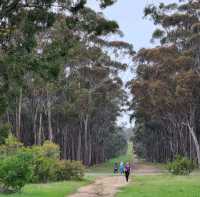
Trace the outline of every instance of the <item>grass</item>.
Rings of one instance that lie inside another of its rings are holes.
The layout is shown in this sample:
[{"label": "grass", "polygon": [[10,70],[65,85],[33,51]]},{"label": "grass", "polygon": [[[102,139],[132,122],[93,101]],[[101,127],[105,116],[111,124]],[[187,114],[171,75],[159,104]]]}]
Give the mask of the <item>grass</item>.
[{"label": "grass", "polygon": [[133,179],[132,183],[128,186],[124,188],[122,188],[121,192],[117,194],[117,197],[134,197],[132,196],[141,197],[200,197],[200,176],[180,176],[164,175],[158,176],[154,175],[156,176],[143,176],[133,177]]},{"label": "grass", "polygon": [[159,163],[151,162],[147,162],[143,160],[141,160],[140,159],[139,164],[144,165],[146,165],[152,167],[157,168],[161,170],[167,170],[167,164],[165,163]]},{"label": "grass", "polygon": [[132,162],[133,158],[132,145],[130,142],[128,145],[128,148],[127,153],[116,158],[111,159],[102,164],[97,165],[90,168],[86,170],[89,173],[112,173],[113,171],[114,163],[116,163],[116,161],[119,165],[120,161],[123,161],[124,163],[128,162]]},{"label": "grass", "polygon": [[30,184],[26,186],[22,189],[22,192],[13,194],[0,194],[0,197],[65,197],[70,194],[76,192],[76,190],[80,187],[90,183],[92,181],[88,179],[85,180],[81,181],[71,181],[54,183],[44,184]]}]

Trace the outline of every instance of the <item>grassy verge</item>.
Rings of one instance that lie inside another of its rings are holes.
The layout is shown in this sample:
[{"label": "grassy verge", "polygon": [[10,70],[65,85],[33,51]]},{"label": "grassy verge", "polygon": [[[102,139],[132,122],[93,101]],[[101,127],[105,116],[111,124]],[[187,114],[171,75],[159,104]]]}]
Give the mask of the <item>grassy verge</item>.
[{"label": "grassy verge", "polygon": [[133,158],[132,145],[130,142],[128,145],[128,148],[127,153],[116,158],[111,159],[102,164],[97,165],[90,168],[86,170],[89,173],[112,173],[113,171],[114,164],[116,161],[119,165],[120,161],[123,161],[125,163],[129,161],[130,162],[132,162]]},{"label": "grassy verge", "polygon": [[74,192],[80,187],[90,183],[92,181],[88,179],[87,180],[79,181],[71,181],[55,183],[43,184],[31,184],[24,187],[21,193],[11,194],[8,195],[4,194],[0,194],[0,197],[65,197],[70,194]]},{"label": "grassy verge", "polygon": [[134,197],[132,196],[141,197],[174,197],[172,196],[179,197],[200,197],[200,176],[177,176],[167,175],[164,175],[160,176],[142,176],[134,177],[132,183],[128,186],[124,188],[123,188],[121,192],[117,194],[117,197]]}]

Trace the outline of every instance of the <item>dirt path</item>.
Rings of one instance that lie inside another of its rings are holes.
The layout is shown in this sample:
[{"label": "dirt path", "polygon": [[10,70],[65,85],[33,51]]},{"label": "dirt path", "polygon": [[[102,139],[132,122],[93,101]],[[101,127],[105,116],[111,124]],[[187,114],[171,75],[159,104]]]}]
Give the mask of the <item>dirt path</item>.
[{"label": "dirt path", "polygon": [[[94,183],[87,186],[85,186],[79,189],[77,193],[71,195],[68,197],[114,197],[117,192],[119,192],[120,188],[126,186],[127,184],[124,176],[117,175],[112,177],[109,173],[105,174],[107,173],[97,176],[97,174],[93,174],[93,176],[97,177],[95,182]],[[133,176],[136,175],[158,175],[164,173],[165,171],[153,165],[147,164],[138,159],[137,156],[134,156],[134,161],[132,165],[132,172]]]},{"label": "dirt path", "polygon": [[77,193],[74,194],[68,197],[114,197],[114,195],[118,192],[120,188],[127,185],[126,181],[124,176],[110,176],[108,177],[99,177],[93,184],[80,188]]}]

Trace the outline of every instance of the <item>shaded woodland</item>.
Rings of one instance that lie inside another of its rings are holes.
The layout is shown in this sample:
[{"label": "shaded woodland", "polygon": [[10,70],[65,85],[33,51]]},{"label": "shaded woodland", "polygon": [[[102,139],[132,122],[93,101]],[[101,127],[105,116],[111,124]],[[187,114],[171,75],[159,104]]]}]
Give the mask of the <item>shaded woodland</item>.
[{"label": "shaded woodland", "polygon": [[[61,155],[63,159],[74,160],[82,160],[85,165],[97,164],[126,151],[127,143],[121,128],[117,127],[116,120],[121,111],[121,107],[126,103],[126,94],[124,90],[122,81],[118,75],[119,71],[125,70],[127,66],[118,60],[119,55],[128,56],[133,54],[132,46],[127,43],[108,39],[110,35],[116,34],[121,35],[118,24],[114,21],[107,20],[102,13],[98,13],[86,6],[87,0],[43,0],[39,1],[35,0],[2,0],[0,3],[0,141],[2,144],[10,131],[14,135],[27,146],[39,145],[48,140],[59,144],[61,148]],[[102,9],[113,4],[114,0],[99,0],[97,2]]]},{"label": "shaded woodland", "polygon": [[152,41],[160,42],[160,45],[154,48],[141,49],[134,58],[134,60],[137,66],[136,77],[129,85],[133,95],[133,99],[131,103],[131,109],[135,109],[132,118],[136,119],[136,126],[134,130],[134,142],[136,153],[150,161],[166,162],[172,160],[178,155],[185,156],[196,162],[200,165],[200,124],[199,120],[200,114],[200,33],[200,1],[189,0],[191,1],[181,1],[177,4],[175,3],[167,5],[162,3],[158,6],[150,5],[145,8],[145,17],[150,18],[154,23],[158,27],[153,34]]},{"label": "shaded woodland", "polygon": [[[104,15],[88,7],[87,0],[1,0],[0,5],[0,144],[5,143],[5,138],[11,133],[27,146],[40,145],[47,140],[60,145],[62,159],[71,160],[81,160],[87,166],[100,163],[114,156],[124,153],[127,147],[127,140],[121,127],[117,126],[117,119],[127,103],[133,112],[131,119],[135,121],[134,136],[130,136],[134,143],[134,148],[137,154],[149,161],[162,162],[172,161],[178,155],[187,157],[200,165],[200,124],[199,120],[200,114],[200,2],[193,0],[182,0],[178,3],[154,5],[148,5],[144,10],[145,17],[154,21],[155,29],[151,40],[159,45],[153,48],[143,48],[135,54],[131,44],[113,38],[123,35],[116,21],[106,19]],[[128,103],[127,94],[124,88],[122,79],[119,77],[119,73],[126,70],[128,66],[121,61],[131,57],[136,67],[136,76],[127,84],[134,98]],[[116,0],[97,0],[96,2],[102,10],[114,4]]]}]

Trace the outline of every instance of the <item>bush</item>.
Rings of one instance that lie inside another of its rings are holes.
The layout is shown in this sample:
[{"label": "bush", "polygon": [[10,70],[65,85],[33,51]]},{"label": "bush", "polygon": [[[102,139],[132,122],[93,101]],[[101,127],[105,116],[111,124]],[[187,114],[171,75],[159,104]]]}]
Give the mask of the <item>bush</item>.
[{"label": "bush", "polygon": [[177,156],[175,160],[172,162],[168,164],[168,168],[169,172],[175,175],[188,175],[193,171],[195,167],[192,161],[184,157],[178,156]]},{"label": "bush", "polygon": [[23,186],[31,180],[32,176],[32,169],[30,163],[32,159],[32,157],[30,154],[26,153],[18,153],[18,154],[11,156],[9,156],[1,160],[0,161],[0,184],[1,190],[2,188],[4,192],[15,192],[20,191]]},{"label": "bush", "polygon": [[56,163],[57,164],[56,160],[50,159],[51,158],[42,157],[38,157],[33,160],[33,175],[32,182],[37,183],[44,183],[54,181],[56,180],[56,175],[55,177],[57,167]]},{"label": "bush", "polygon": [[49,141],[45,141],[43,145],[42,146],[42,153],[44,157],[46,157],[54,159],[60,159],[60,149],[58,145]]},{"label": "bush", "polygon": [[55,159],[55,160],[60,159],[60,150],[59,146],[49,141],[45,141],[43,145],[41,146],[33,146],[31,149],[33,154],[37,156],[37,157],[39,156],[48,158]]},{"label": "bush", "polygon": [[43,182],[43,183],[55,181],[78,180],[80,180],[83,178],[84,174],[84,166],[80,163],[82,162],[74,161],[66,161],[54,160],[50,158],[42,157],[40,157],[34,160],[33,177],[32,181],[35,183],[39,183]]},{"label": "bush", "polygon": [[66,161],[54,160],[50,158],[42,157],[40,157],[34,160],[33,177],[32,181],[35,183],[39,183],[43,182],[43,183],[55,181],[78,180],[80,180],[83,178],[84,174],[84,166],[80,163],[82,162],[74,161]]},{"label": "bush", "polygon": [[0,159],[5,156],[10,156],[14,155],[20,150],[21,150],[22,147],[23,149],[23,144],[17,140],[14,136],[10,134],[6,140],[5,138],[5,144],[1,145],[0,146]]},{"label": "bush", "polygon": [[55,172],[57,167],[57,161],[59,160],[60,156],[60,151],[59,146],[51,142],[47,141],[41,146],[34,146],[29,150],[32,154],[34,159],[33,160],[33,177],[32,182],[37,183],[43,182],[41,183],[43,183],[56,180],[56,176]]},{"label": "bush", "polygon": [[2,154],[0,157],[1,162],[0,163],[0,183],[5,191],[19,191],[25,184],[29,182],[36,183],[43,183],[55,181],[60,181],[74,179],[82,179],[84,175],[84,169],[83,165],[79,162],[73,161],[60,161],[60,151],[59,146],[51,142],[47,141],[41,146],[25,147],[18,141],[13,136],[9,136],[4,145],[0,145],[0,154]]},{"label": "bush", "polygon": [[0,126],[0,145],[5,144],[6,137],[7,139],[10,132],[11,125],[7,123]]},{"label": "bush", "polygon": [[62,160],[64,161],[59,161],[57,164],[56,175],[56,179],[57,181],[72,180],[81,180],[83,178],[84,174],[84,167],[81,162],[77,161],[66,161]]}]

